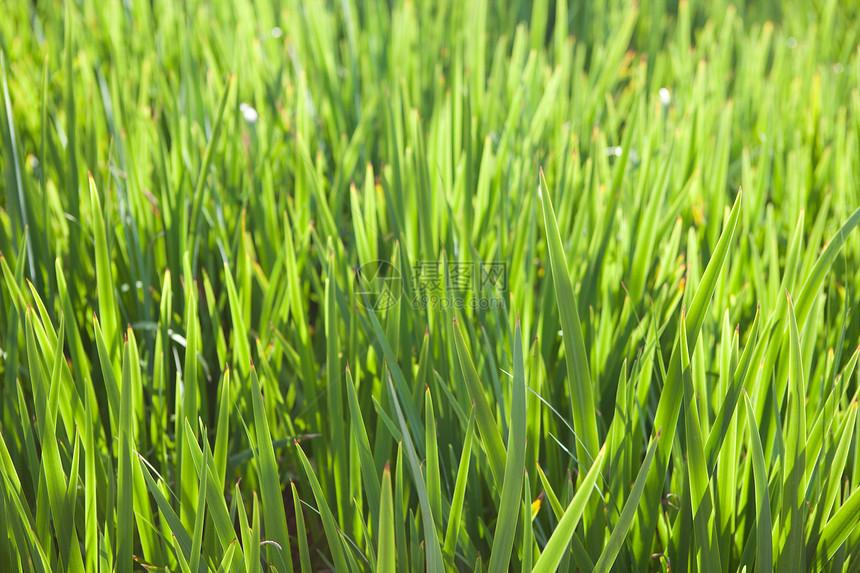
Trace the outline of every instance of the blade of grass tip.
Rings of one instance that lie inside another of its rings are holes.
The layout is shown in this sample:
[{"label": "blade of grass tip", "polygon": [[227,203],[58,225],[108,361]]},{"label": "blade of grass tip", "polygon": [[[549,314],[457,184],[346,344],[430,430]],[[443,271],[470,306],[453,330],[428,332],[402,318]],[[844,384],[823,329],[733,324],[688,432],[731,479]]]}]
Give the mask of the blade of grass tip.
[{"label": "blade of grass tip", "polygon": [[296,520],[297,540],[299,548],[300,565],[302,573],[312,573],[308,544],[308,536],[305,525],[302,508],[302,503],[299,497],[295,484],[291,481],[291,487],[294,505]]},{"label": "blade of grass tip", "polygon": [[745,390],[743,394],[747,417],[747,424],[750,435],[750,453],[752,461],[755,487],[756,552],[756,571],[773,572],[772,521],[770,510],[770,499],[768,489],[768,477],[763,450],[757,422],[754,414],[755,410]]},{"label": "blade of grass tip", "polygon": [[454,335],[457,354],[467,386],[470,397],[473,401],[476,421],[484,445],[495,484],[498,488],[502,488],[506,456],[502,438],[485,394],[480,384],[479,378],[466,345],[465,339],[455,317],[454,322]]},{"label": "blade of grass tip", "polygon": [[233,570],[232,565],[239,541],[234,538],[225,552],[217,570],[218,573],[231,573]]},{"label": "blade of grass tip", "polygon": [[542,205],[553,281],[562,329],[562,333],[568,376],[568,389],[575,430],[579,438],[577,442],[578,459],[583,460],[592,460],[599,446],[591,379],[585,345],[574,292],[553,207],[546,186],[542,169],[538,184],[538,195]]},{"label": "blade of grass tip", "polygon": [[799,336],[794,306],[788,292],[789,329],[787,334],[790,338],[789,345],[789,390],[788,411],[785,424],[786,435],[783,477],[784,495],[780,520],[787,533],[785,550],[780,553],[777,568],[781,570],[797,570],[805,563],[804,530],[806,507],[804,496],[806,480],[804,475],[806,467],[805,459],[806,453],[806,395]]},{"label": "blade of grass tip", "polygon": [[435,573],[443,571],[443,562],[433,514],[430,505],[426,487],[420,470],[420,466],[405,419],[397,398],[392,380],[389,374],[388,381],[389,396],[397,415],[410,468],[419,499],[421,510],[424,533],[424,542],[426,554],[426,571]]},{"label": "blade of grass tip", "polygon": [[383,473],[379,506],[379,531],[377,573],[395,573],[396,565],[395,536],[390,467],[387,461]]},{"label": "blade of grass tip", "polygon": [[323,524],[325,535],[333,558],[336,571],[349,571],[347,563],[342,539],[333,515],[327,504],[319,482],[309,461],[297,440],[295,445],[302,465],[312,489]]},{"label": "blade of grass tip", "polygon": [[117,571],[121,573],[132,571],[134,530],[132,457],[133,427],[132,380],[130,352],[128,341],[124,345],[122,377],[122,390],[120,394],[119,433],[119,459],[117,505],[117,538],[116,561]]},{"label": "blade of grass tip", "polygon": [[[503,571],[508,569],[518,521],[525,465],[526,429],[526,386],[521,327],[517,317],[513,346],[513,385],[511,391],[511,409],[506,463],[496,527],[494,534],[489,566],[489,571]],[[522,526],[530,528],[530,522],[526,522]]]},{"label": "blade of grass tip", "polygon": [[588,502],[595,488],[596,481],[602,469],[605,458],[606,450],[604,445],[599,451],[592,465],[549,539],[534,567],[533,573],[553,573],[558,566],[567,550],[568,546]]},{"label": "blade of grass tip", "polygon": [[644,491],[648,473],[656,451],[659,434],[659,430],[656,438],[651,440],[646,455],[633,486],[604,549],[595,565],[594,572],[607,572],[611,569],[628,533],[631,526]]},{"label": "blade of grass tip", "polygon": [[469,469],[471,462],[471,452],[475,422],[475,411],[473,406],[467,425],[463,448],[460,459],[454,491],[452,499],[443,547],[443,552],[449,567],[453,566],[456,552],[458,535],[461,524],[461,519],[466,486],[468,481]]},{"label": "blade of grass tip", "polygon": [[277,545],[267,544],[268,561],[275,564],[279,571],[285,570],[283,563],[291,563],[289,540],[284,507],[281,493],[279,473],[264,407],[260,386],[255,367],[252,362],[250,366],[251,388],[256,444],[258,455],[257,461],[261,489],[262,503],[267,510],[263,515],[266,534],[269,541],[274,541]]},{"label": "blade of grass tip", "polygon": [[175,554],[180,567],[180,571],[183,573],[192,573],[188,560],[183,553],[178,540],[175,534],[173,537]]}]

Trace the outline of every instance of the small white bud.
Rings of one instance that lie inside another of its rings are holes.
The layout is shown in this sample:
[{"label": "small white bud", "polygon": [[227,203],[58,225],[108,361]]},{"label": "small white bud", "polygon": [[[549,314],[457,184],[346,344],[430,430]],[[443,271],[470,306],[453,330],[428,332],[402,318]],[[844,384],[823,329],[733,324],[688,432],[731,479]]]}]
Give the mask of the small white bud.
[{"label": "small white bud", "polygon": [[253,124],[258,120],[258,113],[253,107],[248,104],[244,102],[240,104],[240,110],[244,117],[247,122]]}]

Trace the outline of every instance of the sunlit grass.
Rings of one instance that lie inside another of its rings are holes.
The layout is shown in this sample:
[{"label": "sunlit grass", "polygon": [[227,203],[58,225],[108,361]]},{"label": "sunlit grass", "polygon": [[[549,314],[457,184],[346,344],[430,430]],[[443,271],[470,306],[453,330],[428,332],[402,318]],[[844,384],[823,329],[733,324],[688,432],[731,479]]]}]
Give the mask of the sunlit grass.
[{"label": "sunlit grass", "polygon": [[0,201],[0,571],[302,571],[506,570],[565,571],[857,571],[860,566],[860,430],[857,412],[860,285],[860,39],[860,12],[834,0],[735,7],[729,1],[438,2],[167,2],[9,2],[0,24],[3,195]]}]

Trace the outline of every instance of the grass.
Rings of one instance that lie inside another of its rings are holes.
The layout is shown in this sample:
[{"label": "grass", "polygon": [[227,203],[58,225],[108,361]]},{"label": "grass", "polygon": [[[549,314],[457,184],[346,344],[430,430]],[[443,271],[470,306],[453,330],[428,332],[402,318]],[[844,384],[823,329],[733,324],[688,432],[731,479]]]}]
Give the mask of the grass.
[{"label": "grass", "polygon": [[860,421],[857,413],[860,286],[860,11],[833,0],[790,2],[667,1],[395,2],[54,1],[9,3],[0,25],[0,103],[2,194],[0,201],[0,571],[385,571],[418,570],[651,571],[860,571]]}]

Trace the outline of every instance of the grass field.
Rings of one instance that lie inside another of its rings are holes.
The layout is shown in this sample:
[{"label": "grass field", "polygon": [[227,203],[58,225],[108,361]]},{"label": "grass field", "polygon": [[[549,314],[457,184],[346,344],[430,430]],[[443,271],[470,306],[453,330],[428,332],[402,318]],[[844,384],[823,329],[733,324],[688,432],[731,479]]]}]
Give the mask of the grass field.
[{"label": "grass field", "polygon": [[0,571],[509,571],[860,571],[860,368],[860,231],[860,7],[837,0],[732,3],[725,0],[472,1],[446,0],[184,0],[9,0],[0,19],[0,170]]}]

